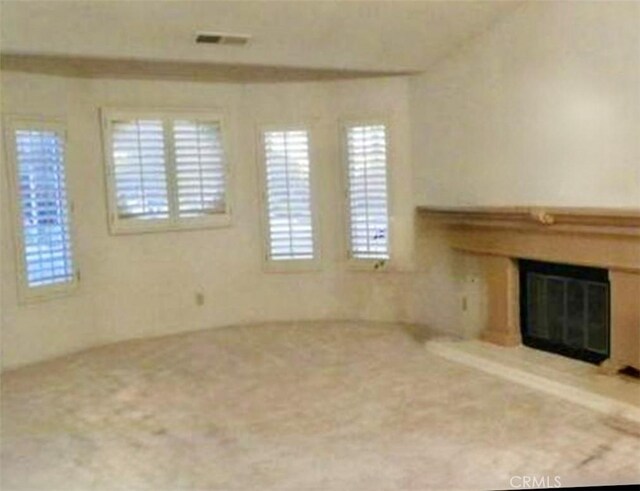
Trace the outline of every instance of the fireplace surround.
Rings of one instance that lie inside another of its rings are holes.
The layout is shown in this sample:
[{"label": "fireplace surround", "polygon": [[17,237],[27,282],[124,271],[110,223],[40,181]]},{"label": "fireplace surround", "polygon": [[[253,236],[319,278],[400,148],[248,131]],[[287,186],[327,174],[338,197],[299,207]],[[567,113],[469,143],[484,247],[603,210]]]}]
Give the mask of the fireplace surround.
[{"label": "fireplace surround", "polygon": [[431,230],[442,229],[445,242],[458,253],[473,256],[480,262],[486,295],[487,315],[481,338],[487,341],[504,346],[515,346],[523,343],[520,303],[520,274],[519,261],[528,260],[568,264],[605,270],[609,283],[609,321],[608,358],[602,365],[613,371],[626,367],[640,368],[640,210],[626,209],[544,208],[540,207],[518,208],[451,208],[419,207],[417,211],[417,225],[427,241]]}]

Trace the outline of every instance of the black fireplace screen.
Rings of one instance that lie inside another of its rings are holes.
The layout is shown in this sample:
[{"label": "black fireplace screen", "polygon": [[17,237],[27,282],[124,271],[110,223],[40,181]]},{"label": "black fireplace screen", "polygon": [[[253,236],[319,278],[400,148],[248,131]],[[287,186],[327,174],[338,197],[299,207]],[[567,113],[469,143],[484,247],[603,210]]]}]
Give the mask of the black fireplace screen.
[{"label": "black fireplace screen", "polygon": [[525,345],[598,364],[609,357],[609,284],[607,271],[603,269],[525,260],[519,260],[520,278],[520,304],[522,337]]}]

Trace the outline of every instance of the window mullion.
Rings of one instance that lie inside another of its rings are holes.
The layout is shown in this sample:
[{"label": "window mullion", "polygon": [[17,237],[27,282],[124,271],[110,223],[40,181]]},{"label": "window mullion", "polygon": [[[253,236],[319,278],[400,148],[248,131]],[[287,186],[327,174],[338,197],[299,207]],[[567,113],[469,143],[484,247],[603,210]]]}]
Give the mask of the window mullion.
[{"label": "window mullion", "polygon": [[179,220],[178,191],[175,147],[173,135],[173,121],[168,118],[163,119],[163,127],[165,155],[165,170],[167,177],[167,194],[169,206],[169,218],[172,223],[177,224]]}]

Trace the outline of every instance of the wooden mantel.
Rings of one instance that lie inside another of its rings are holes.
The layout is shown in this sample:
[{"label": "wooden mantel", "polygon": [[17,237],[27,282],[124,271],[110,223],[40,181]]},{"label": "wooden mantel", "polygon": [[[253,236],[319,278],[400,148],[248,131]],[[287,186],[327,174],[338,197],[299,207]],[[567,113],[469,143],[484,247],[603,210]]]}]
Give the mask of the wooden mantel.
[{"label": "wooden mantel", "polygon": [[601,267],[616,270],[640,273],[640,209],[554,208],[550,207],[458,208],[418,207],[418,215],[428,221],[449,229],[450,245],[457,250],[517,258],[539,259],[554,262],[565,262],[587,266]]},{"label": "wooden mantel", "polygon": [[445,237],[450,247],[461,253],[475,255],[482,263],[486,285],[488,312],[486,324],[482,338],[501,345],[515,345],[520,343],[518,272],[517,260],[523,258],[604,268],[608,269],[611,288],[611,363],[618,366],[630,365],[640,369],[640,209],[559,208],[553,207],[417,207],[418,226],[428,233],[429,228],[442,226],[446,231]]},{"label": "wooden mantel", "polygon": [[567,207],[563,208],[553,207],[439,207],[419,206],[417,209],[419,213],[450,224],[492,227],[510,227],[541,232],[548,231],[557,232],[624,235],[640,236],[640,208],[575,208]]}]

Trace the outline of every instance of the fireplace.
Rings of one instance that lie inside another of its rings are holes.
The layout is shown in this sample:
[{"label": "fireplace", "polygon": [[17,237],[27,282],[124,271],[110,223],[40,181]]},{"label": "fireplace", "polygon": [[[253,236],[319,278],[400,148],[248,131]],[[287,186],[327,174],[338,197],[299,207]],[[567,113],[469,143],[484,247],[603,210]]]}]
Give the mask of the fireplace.
[{"label": "fireplace", "polygon": [[520,280],[520,322],[522,341],[525,345],[597,364],[609,358],[610,342],[610,293],[608,271],[605,269],[520,259],[518,263]]},{"label": "fireplace", "polygon": [[[456,273],[465,278],[477,275],[483,286],[481,299],[486,312],[478,326],[481,340],[504,346],[519,346],[526,337],[528,345],[534,343],[575,356],[584,356],[595,363],[602,360],[600,373],[614,373],[628,366],[640,370],[640,209],[620,209],[519,207],[441,208],[425,207],[419,209],[418,241],[429,251],[429,262],[442,243],[454,250],[454,258],[464,259]],[[522,319],[520,291],[520,262],[526,270],[525,257],[554,264],[580,264],[597,268],[585,277],[559,274],[554,271],[537,272],[544,277],[534,281],[538,287],[548,283],[546,276],[570,276],[561,282],[551,282],[551,293],[562,291],[568,304],[537,304],[537,311],[552,319],[552,330],[536,324],[530,329],[528,319]],[[584,281],[579,288],[574,281]]]}]

